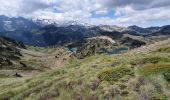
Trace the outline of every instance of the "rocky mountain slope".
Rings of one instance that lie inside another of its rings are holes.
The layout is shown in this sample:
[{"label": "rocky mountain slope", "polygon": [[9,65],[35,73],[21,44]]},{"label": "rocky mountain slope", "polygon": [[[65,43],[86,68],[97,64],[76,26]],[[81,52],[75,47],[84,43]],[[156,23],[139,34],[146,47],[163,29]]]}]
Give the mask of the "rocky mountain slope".
[{"label": "rocky mountain slope", "polygon": [[[10,68],[14,69],[17,67],[13,65],[17,64],[15,63],[19,63],[20,60],[22,55],[19,49],[17,48],[25,48],[24,44],[23,44],[20,42],[16,42],[16,41],[9,38],[8,38],[1,36],[0,37],[0,69],[6,69]],[[19,64],[22,65],[22,63]]]},{"label": "rocky mountain slope", "polygon": [[76,57],[80,58],[84,58],[89,56],[97,54],[102,52],[101,48],[110,48],[117,43],[112,39],[108,37],[104,36],[99,36],[101,37],[95,37],[84,39],[86,40],[76,42],[68,46],[70,48],[77,48],[76,52],[75,50],[76,54]]},{"label": "rocky mountain slope", "polygon": [[96,36],[98,37],[94,37],[85,39],[75,42],[72,43],[67,46],[70,50],[73,50],[78,58],[84,58],[92,55],[106,53],[112,54],[113,53],[114,55],[114,52],[117,53],[125,50],[126,52],[126,50],[135,48],[140,47],[147,44],[146,43],[146,42],[129,37],[126,37],[124,36],[118,40],[119,39],[113,40],[111,37],[107,36]]},{"label": "rocky mountain slope", "polygon": [[6,32],[20,30],[28,30],[38,28],[40,27],[40,24],[36,23],[30,19],[27,19],[20,17],[17,18],[13,17],[12,18],[2,15],[0,17],[0,25],[1,29],[0,27],[0,32]]},{"label": "rocky mountain slope", "polygon": [[128,29],[135,32],[135,34],[144,35],[146,35],[154,33],[159,31],[163,28],[161,27],[151,27],[145,28],[139,27],[135,25],[133,26],[129,26]]}]

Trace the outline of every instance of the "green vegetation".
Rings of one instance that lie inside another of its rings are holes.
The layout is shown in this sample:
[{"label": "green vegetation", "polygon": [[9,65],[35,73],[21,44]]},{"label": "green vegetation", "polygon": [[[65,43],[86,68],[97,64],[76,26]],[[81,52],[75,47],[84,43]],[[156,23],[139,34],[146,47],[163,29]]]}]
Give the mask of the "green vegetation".
[{"label": "green vegetation", "polygon": [[157,51],[162,52],[170,53],[170,47],[166,47],[168,48],[162,48]]},{"label": "green vegetation", "polygon": [[169,70],[163,73],[164,77],[167,81],[170,81],[170,71]]},{"label": "green vegetation", "polygon": [[101,72],[98,74],[98,78],[102,81],[110,81],[108,82],[113,81],[117,81],[124,77],[128,75],[133,76],[134,73],[133,72],[130,68],[124,67],[117,67],[113,68],[109,68],[105,69]]},{"label": "green vegetation", "polygon": [[[166,100],[170,99],[170,63],[169,52],[164,52],[157,50],[153,50],[154,52],[147,52],[142,54],[134,53],[129,53],[129,52],[121,54],[113,55],[98,54],[86,57],[83,59],[78,59],[62,48],[43,48],[29,47],[33,52],[28,51],[24,53],[22,58],[18,61],[22,62],[22,66],[26,65],[26,69],[22,69],[23,73],[23,77],[9,77],[8,74],[0,74],[0,100],[8,99],[15,100],[53,100],[110,100],[114,99],[119,100]],[[162,50],[168,47],[169,44],[161,48]],[[63,62],[65,66],[60,66]],[[29,73],[31,75],[24,76]]]},{"label": "green vegetation", "polygon": [[151,96],[151,100],[168,100],[167,96],[164,94],[158,93],[156,93]]},{"label": "green vegetation", "polygon": [[150,54],[151,55],[147,55],[142,57],[137,60],[132,61],[131,64],[136,65],[150,64],[154,64],[161,63],[161,62],[166,63],[170,62],[170,58],[165,56],[160,55]]},{"label": "green vegetation", "polygon": [[170,70],[170,64],[147,64],[143,66],[141,70],[144,74],[149,75],[158,74],[168,71],[166,70]]}]

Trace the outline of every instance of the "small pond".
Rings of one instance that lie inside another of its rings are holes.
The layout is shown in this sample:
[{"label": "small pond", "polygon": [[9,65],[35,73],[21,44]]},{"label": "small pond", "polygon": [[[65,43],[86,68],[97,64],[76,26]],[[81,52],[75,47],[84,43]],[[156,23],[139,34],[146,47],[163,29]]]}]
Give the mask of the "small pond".
[{"label": "small pond", "polygon": [[78,51],[77,50],[76,46],[75,48],[67,48],[68,51],[74,52]]}]

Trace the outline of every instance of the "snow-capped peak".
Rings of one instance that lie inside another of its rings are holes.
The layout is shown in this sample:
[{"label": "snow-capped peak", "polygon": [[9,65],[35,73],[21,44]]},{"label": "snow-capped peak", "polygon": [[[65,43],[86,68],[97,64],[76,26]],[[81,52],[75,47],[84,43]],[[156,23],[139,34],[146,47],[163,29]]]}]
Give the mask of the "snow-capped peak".
[{"label": "snow-capped peak", "polygon": [[32,19],[33,21],[40,24],[45,26],[46,25],[55,24],[53,25],[60,26],[68,26],[73,25],[84,26],[88,27],[93,26],[87,23],[83,22],[82,22],[78,20],[58,20],[44,19]]}]

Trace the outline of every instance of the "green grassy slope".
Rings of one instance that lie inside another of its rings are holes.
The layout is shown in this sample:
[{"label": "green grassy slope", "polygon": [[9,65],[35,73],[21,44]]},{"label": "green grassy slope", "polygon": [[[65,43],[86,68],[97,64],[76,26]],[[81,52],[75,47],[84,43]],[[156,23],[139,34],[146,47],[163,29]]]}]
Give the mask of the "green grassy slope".
[{"label": "green grassy slope", "polygon": [[[166,100],[170,99],[170,54],[169,50],[170,46],[169,42],[161,42],[161,47],[157,44],[151,45],[137,49],[131,51],[123,54],[115,55],[97,55],[85,58],[80,60],[75,58],[69,60],[67,64],[63,67],[58,67],[47,71],[32,77],[12,78],[0,78],[0,99],[23,100],[113,100],[111,99],[118,100]],[[140,50],[143,50],[141,53]]]}]

